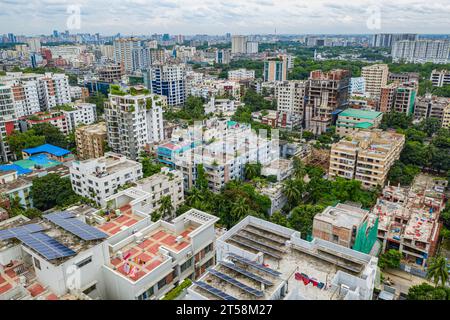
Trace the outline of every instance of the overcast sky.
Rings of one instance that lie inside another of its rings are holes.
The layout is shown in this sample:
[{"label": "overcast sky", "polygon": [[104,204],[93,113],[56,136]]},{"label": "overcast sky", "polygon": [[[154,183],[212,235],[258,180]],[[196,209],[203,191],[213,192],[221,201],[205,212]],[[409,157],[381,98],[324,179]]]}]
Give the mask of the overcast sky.
[{"label": "overcast sky", "polygon": [[[81,9],[80,29],[71,29],[70,33],[85,32],[94,33],[99,32],[106,35],[111,35],[119,32],[123,34],[147,34],[158,33],[181,34],[223,34],[227,32],[237,34],[274,33],[276,28],[277,33],[366,33],[389,32],[450,33],[450,0],[307,0],[129,0],[0,0],[0,34],[10,32],[29,35],[49,34],[55,29],[61,31],[68,29],[67,22],[70,15],[67,11],[70,6],[77,5]],[[380,17],[378,24],[377,9]]]}]

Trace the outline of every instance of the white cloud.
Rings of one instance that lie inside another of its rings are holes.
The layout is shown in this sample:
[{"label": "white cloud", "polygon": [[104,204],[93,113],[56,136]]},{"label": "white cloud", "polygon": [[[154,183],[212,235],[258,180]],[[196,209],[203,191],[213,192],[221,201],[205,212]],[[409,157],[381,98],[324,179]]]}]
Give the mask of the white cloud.
[{"label": "white cloud", "polygon": [[441,0],[425,2],[418,0],[354,0],[346,2],[335,0],[160,0],[0,0],[0,27],[1,33],[11,32],[29,34],[50,33],[52,29],[64,30],[68,16],[66,10],[69,5],[81,5],[81,32],[100,32],[104,34],[148,34],[152,33],[191,34],[201,33],[214,34],[223,34],[227,32],[248,34],[253,33],[271,33],[276,28],[278,33],[371,33],[366,24],[368,18],[366,8],[374,5],[380,7],[382,32],[444,33],[449,31],[450,0]]}]

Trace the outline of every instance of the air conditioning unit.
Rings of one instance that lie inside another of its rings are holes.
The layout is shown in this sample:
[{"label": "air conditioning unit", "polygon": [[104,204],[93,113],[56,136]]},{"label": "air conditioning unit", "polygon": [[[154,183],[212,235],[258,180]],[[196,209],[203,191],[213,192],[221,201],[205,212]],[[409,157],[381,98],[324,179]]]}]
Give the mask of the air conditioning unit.
[{"label": "air conditioning unit", "polygon": [[136,242],[136,243],[140,244],[138,243],[142,243],[143,239],[143,234],[140,232],[138,232],[134,234]]},{"label": "air conditioning unit", "polygon": [[176,238],[176,242],[177,244],[181,243],[182,239],[183,241],[183,236],[179,236]]}]

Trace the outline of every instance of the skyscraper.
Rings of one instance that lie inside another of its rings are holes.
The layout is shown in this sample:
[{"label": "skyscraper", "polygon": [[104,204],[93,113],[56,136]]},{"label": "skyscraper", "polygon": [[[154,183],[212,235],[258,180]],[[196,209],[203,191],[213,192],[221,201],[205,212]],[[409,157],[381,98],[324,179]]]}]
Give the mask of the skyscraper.
[{"label": "skyscraper", "polygon": [[232,49],[231,53],[234,54],[244,54],[247,52],[247,48],[246,46],[247,42],[247,38],[246,36],[238,35],[233,35],[232,38]]},{"label": "skyscraper", "polygon": [[282,81],[288,80],[287,79],[287,68],[288,70],[286,58],[284,59],[280,57],[276,58],[270,58],[264,62],[264,74],[263,72],[265,82]]},{"label": "skyscraper", "polygon": [[386,48],[392,47],[395,42],[403,40],[407,40],[414,41],[418,39],[418,35],[416,34],[411,34],[407,33],[403,34],[393,34],[383,33],[381,34],[374,34],[372,40],[372,46],[375,47],[388,47]]},{"label": "skyscraper", "polygon": [[398,62],[402,61],[410,63],[424,63],[428,62],[439,63],[448,63],[450,60],[449,56],[450,54],[450,40],[418,40],[414,41],[406,40],[402,40],[393,44],[392,51],[392,56],[393,62]]},{"label": "skyscraper", "polygon": [[183,106],[186,100],[186,70],[184,64],[155,64],[150,67],[149,75],[152,93],[165,96],[167,97],[168,106]]},{"label": "skyscraper", "polygon": [[131,73],[136,70],[136,66],[138,65],[135,61],[139,55],[136,50],[142,49],[142,43],[140,39],[134,38],[128,38],[124,39],[118,39],[114,41],[114,59],[116,63],[121,63],[126,73]]},{"label": "skyscraper", "polygon": [[371,97],[379,97],[381,93],[381,88],[387,84],[388,77],[389,73],[388,64],[376,64],[374,65],[366,66],[362,68],[361,75],[365,80],[366,89],[366,93],[370,94]]}]

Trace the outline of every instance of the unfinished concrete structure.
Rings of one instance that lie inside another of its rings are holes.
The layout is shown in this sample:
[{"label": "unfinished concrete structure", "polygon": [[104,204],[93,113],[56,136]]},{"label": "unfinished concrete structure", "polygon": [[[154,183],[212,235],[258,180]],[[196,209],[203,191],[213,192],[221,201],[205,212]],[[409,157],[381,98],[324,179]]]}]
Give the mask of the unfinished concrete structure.
[{"label": "unfinished concrete structure", "polygon": [[444,191],[447,181],[422,174],[417,176],[411,187],[390,186],[386,186],[372,211],[371,218],[379,217],[378,236],[379,240],[382,241],[382,248],[383,252],[391,249],[399,250],[403,255],[404,262],[415,267],[425,267],[428,258],[435,255],[441,226],[439,219],[440,214],[445,206],[445,200]]},{"label": "unfinished concrete structure", "polygon": [[216,299],[231,300],[237,299],[260,300],[276,300],[280,299],[293,300],[362,300],[371,299],[377,271],[377,258],[350,249],[321,239],[315,239],[311,242],[301,239],[299,232],[275,224],[252,216],[248,216],[218,239],[216,243],[217,256],[217,264],[188,289],[187,300],[212,300]]}]

